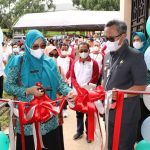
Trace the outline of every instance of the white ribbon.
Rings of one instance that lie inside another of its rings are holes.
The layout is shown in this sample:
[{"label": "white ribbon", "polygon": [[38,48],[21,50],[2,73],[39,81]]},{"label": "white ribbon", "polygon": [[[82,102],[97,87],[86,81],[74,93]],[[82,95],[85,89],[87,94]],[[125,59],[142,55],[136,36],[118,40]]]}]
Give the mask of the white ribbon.
[{"label": "white ribbon", "polygon": [[18,109],[14,108],[14,104],[13,101],[9,101],[8,103],[10,107],[10,119],[9,128],[9,132],[10,146],[10,150],[16,150],[16,145],[15,142],[16,144],[15,139],[14,131],[13,122],[13,114],[15,114],[15,116],[19,117]]},{"label": "white ribbon", "polygon": [[94,103],[97,109],[100,114],[104,114],[105,112],[104,106],[103,105],[101,101],[99,100],[97,101],[94,102]]},{"label": "white ribbon", "polygon": [[[19,113],[17,108],[14,107],[14,102],[10,100],[8,103],[10,107],[10,116],[9,131],[10,146],[10,150],[16,150],[15,138],[14,133],[13,121],[12,117],[13,119],[13,114],[17,117],[19,117]],[[32,118],[34,114],[36,106],[33,106],[30,110],[26,116],[24,113],[24,117],[28,120]],[[34,140],[35,150],[37,149],[37,139],[36,134],[35,125],[33,122],[33,136]],[[38,130],[40,141],[41,147],[44,148],[45,148],[42,140],[42,137],[40,129],[40,122],[38,125]],[[56,110],[54,111],[60,112],[59,108],[57,107],[53,108]]]},{"label": "white ribbon", "polygon": [[108,127],[109,115],[109,111],[112,101],[112,91],[106,91],[104,103],[105,103],[105,117],[106,131],[106,137],[105,150],[107,150],[108,146]]}]

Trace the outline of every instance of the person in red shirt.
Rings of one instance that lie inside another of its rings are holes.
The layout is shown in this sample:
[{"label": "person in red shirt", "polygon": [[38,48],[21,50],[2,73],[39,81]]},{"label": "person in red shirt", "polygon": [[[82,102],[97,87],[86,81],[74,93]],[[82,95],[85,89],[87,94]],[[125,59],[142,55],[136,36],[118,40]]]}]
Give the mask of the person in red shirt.
[{"label": "person in red shirt", "polygon": [[[85,42],[83,42],[78,45],[79,53],[80,58],[73,62],[73,64],[71,70],[71,81],[73,82],[77,82],[82,88],[90,83],[96,84],[98,80],[99,76],[99,67],[96,61],[92,59],[91,58],[89,55],[90,51],[89,48],[89,44]],[[84,130],[84,113],[78,112],[76,112],[77,122],[77,131],[75,135],[73,137],[74,140],[81,138],[83,134]],[[87,118],[88,116],[86,114],[86,119],[85,123],[86,129],[86,135],[87,133],[87,126],[88,126],[87,122]],[[91,141],[90,142],[87,138],[87,142],[90,143]]]}]

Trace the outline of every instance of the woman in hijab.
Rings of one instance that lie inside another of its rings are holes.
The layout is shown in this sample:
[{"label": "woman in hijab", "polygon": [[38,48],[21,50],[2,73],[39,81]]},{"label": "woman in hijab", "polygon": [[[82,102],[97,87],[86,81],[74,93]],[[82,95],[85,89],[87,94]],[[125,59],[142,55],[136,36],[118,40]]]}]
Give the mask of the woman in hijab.
[{"label": "woman in hijab", "polygon": [[[145,51],[146,52],[148,47],[148,43],[146,37],[143,32],[134,32],[132,36],[133,40],[133,47],[145,55]],[[141,108],[141,120],[139,121],[138,134],[137,141],[141,141],[143,139],[141,133],[141,126],[143,122],[150,114],[149,110],[147,109],[143,101],[143,97],[142,95],[140,99],[141,101],[140,100]],[[149,70],[147,73],[147,82],[149,79]],[[149,84],[149,82],[146,83]]]},{"label": "woman in hijab", "polygon": [[139,51],[143,53],[145,53],[145,52],[148,47],[148,45],[146,37],[144,33],[142,32],[134,32],[132,35],[133,43],[133,47]]},{"label": "woman in hijab", "polygon": [[[40,31],[36,30],[31,30],[27,33],[25,43],[25,51],[23,56],[19,56],[19,55],[10,60],[5,70],[5,72],[7,76],[4,88],[7,93],[11,95],[15,95],[19,101],[24,101],[28,102],[32,100],[33,96],[40,96],[44,94],[44,92],[39,90],[40,86],[35,86],[37,81],[38,82],[42,83],[43,87],[44,87],[52,90],[46,91],[46,94],[51,98],[49,99],[55,100],[56,98],[56,92],[58,91],[62,93],[62,95],[67,95],[68,97],[72,97],[72,92],[70,92],[71,90],[63,80],[58,72],[56,64],[54,61],[44,54],[44,50],[46,46],[46,42],[44,37]],[[49,150],[62,150],[60,142],[60,136],[58,126],[58,117],[54,115],[51,119],[46,122],[41,124],[40,127],[42,135],[43,141],[44,146]],[[29,124],[24,126],[25,140],[25,142],[26,150],[34,150],[34,142],[33,137],[32,126],[33,125]],[[16,150],[21,150],[22,145],[21,144],[21,138],[18,118],[16,122],[16,126],[15,130],[17,135],[16,146]],[[18,74],[20,74],[20,83],[18,86]],[[22,64],[21,62],[22,59]]]}]

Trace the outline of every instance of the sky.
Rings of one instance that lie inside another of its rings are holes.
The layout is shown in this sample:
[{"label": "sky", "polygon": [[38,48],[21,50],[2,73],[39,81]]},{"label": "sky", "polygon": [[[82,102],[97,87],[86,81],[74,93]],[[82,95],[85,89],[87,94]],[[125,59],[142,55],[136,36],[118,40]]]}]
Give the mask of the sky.
[{"label": "sky", "polygon": [[60,4],[67,3],[72,4],[72,0],[53,0],[53,3],[56,4]]},{"label": "sky", "polygon": [[72,0],[53,0],[53,2],[56,6],[56,11],[67,10],[76,10],[75,6],[74,8],[73,5]]}]

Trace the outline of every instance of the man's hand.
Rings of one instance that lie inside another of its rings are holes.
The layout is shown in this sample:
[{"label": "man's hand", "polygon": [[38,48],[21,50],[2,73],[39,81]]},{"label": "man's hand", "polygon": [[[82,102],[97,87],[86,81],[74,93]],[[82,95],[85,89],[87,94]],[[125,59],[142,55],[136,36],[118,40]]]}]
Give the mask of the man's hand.
[{"label": "man's hand", "polygon": [[26,89],[26,94],[29,95],[30,94],[38,97],[43,95],[44,93],[44,92],[41,88],[40,86],[33,86],[31,87]]},{"label": "man's hand", "polygon": [[[112,94],[112,99],[115,100],[116,100],[117,96],[117,92],[113,91]],[[115,88],[114,88],[111,90],[115,90]]]}]

